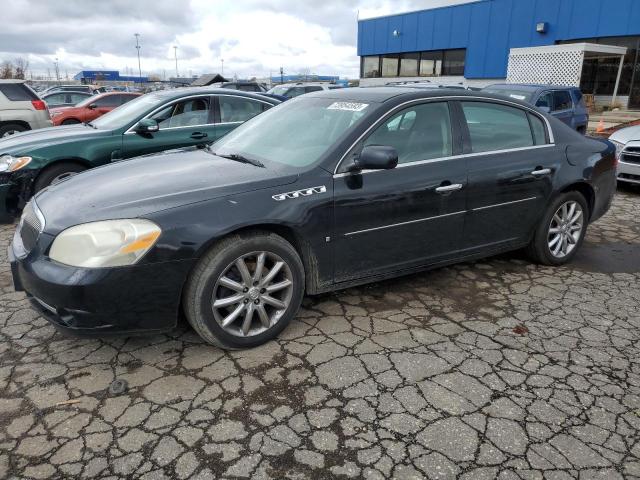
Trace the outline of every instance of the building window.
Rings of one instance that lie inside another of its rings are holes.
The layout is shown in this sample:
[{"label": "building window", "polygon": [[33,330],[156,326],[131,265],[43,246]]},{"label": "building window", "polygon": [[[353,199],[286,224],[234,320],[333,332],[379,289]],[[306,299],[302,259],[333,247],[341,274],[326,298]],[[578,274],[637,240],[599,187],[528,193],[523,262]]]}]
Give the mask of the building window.
[{"label": "building window", "polygon": [[362,67],[361,78],[373,78],[380,77],[380,60],[379,56],[366,56],[362,58]]},{"label": "building window", "polygon": [[400,72],[399,76],[404,77],[414,77],[418,76],[418,67],[419,63],[420,55],[419,53],[408,53],[402,55],[400,61]]},{"label": "building window", "polygon": [[382,77],[398,77],[399,59],[399,55],[392,55],[388,54],[383,56],[382,55],[381,69],[381,73]]},{"label": "building window", "polygon": [[419,75],[427,77],[436,76],[440,76],[442,69],[442,63],[443,51],[428,51],[420,53],[420,66]]},{"label": "building window", "polygon": [[450,50],[444,51],[443,71],[443,75],[464,75],[464,70],[466,53],[466,49],[458,49],[456,50]]}]

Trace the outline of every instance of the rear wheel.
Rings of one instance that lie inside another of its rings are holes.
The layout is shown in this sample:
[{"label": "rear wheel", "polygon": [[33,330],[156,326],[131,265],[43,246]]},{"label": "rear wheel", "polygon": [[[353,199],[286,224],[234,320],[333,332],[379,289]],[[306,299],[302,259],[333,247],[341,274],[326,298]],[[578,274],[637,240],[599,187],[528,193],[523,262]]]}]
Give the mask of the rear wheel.
[{"label": "rear wheel", "polygon": [[70,176],[83,171],[87,169],[83,166],[75,163],[64,162],[62,163],[55,164],[43,170],[38,177],[35,183],[34,189],[34,193],[36,193],[50,185],[58,182]]},{"label": "rear wheel", "polygon": [[204,256],[194,270],[187,283],[184,299],[185,314],[190,324],[205,341],[223,348],[233,349],[254,347],[276,337],[289,323],[298,311],[304,292],[304,271],[301,259],[291,244],[278,235],[268,232],[251,232],[230,237],[221,241]]},{"label": "rear wheel", "polygon": [[527,249],[530,257],[537,262],[548,265],[561,265],[571,261],[581,246],[587,229],[588,219],[588,208],[587,203],[583,195],[575,191],[571,191],[561,195],[550,204],[536,230],[533,238]]},{"label": "rear wheel", "polygon": [[0,138],[7,137],[16,133],[22,132],[28,130],[28,128],[22,125],[18,124],[5,124],[0,126]]}]

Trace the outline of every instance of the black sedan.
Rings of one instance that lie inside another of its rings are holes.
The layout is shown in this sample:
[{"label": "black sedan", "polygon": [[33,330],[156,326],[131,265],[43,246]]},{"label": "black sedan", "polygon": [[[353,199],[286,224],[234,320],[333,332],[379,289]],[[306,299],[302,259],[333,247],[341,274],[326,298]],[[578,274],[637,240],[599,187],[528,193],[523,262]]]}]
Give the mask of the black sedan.
[{"label": "black sedan", "polygon": [[40,192],[26,207],[9,251],[16,290],[25,290],[37,308],[56,325],[75,332],[124,333],[159,331],[173,328],[181,310],[201,337],[213,344],[229,348],[253,347],[275,337],[295,317],[304,294],[314,294],[525,247],[534,261],[557,266],[571,260],[581,246],[588,225],[608,211],[615,188],[615,147],[608,142],[585,138],[557,120],[523,103],[480,93],[383,87],[317,92],[286,102],[247,122],[211,146],[186,148],[101,167],[69,178]]}]

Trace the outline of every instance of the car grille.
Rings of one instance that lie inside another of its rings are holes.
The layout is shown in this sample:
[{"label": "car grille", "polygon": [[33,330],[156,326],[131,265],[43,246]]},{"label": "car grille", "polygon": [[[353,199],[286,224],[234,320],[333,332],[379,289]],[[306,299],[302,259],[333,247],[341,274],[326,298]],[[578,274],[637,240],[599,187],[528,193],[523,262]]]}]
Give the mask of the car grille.
[{"label": "car grille", "polygon": [[633,146],[631,147],[626,147],[622,152],[620,160],[625,163],[640,164],[640,147]]},{"label": "car grille", "polygon": [[27,253],[31,251],[35,246],[40,233],[44,230],[44,219],[40,213],[36,211],[37,207],[32,200],[24,208],[19,227],[19,231],[23,246]]}]

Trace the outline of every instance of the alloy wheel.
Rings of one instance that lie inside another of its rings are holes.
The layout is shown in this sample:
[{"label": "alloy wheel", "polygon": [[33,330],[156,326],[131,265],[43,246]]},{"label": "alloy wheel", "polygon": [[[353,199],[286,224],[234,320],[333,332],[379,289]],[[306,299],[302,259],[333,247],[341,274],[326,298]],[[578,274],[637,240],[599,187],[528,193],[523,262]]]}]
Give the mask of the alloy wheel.
[{"label": "alloy wheel", "polygon": [[548,245],[550,253],[557,258],[562,258],[570,254],[576,247],[581,237],[584,225],[584,215],[582,207],[577,201],[569,201],[562,204],[557,210],[553,216],[550,223],[548,233]]},{"label": "alloy wheel", "polygon": [[224,331],[235,336],[248,337],[260,334],[273,327],[281,318],[289,306],[293,292],[293,277],[291,269],[282,258],[272,252],[260,251],[243,255],[227,266],[217,280],[212,293],[212,308],[215,320]]}]

